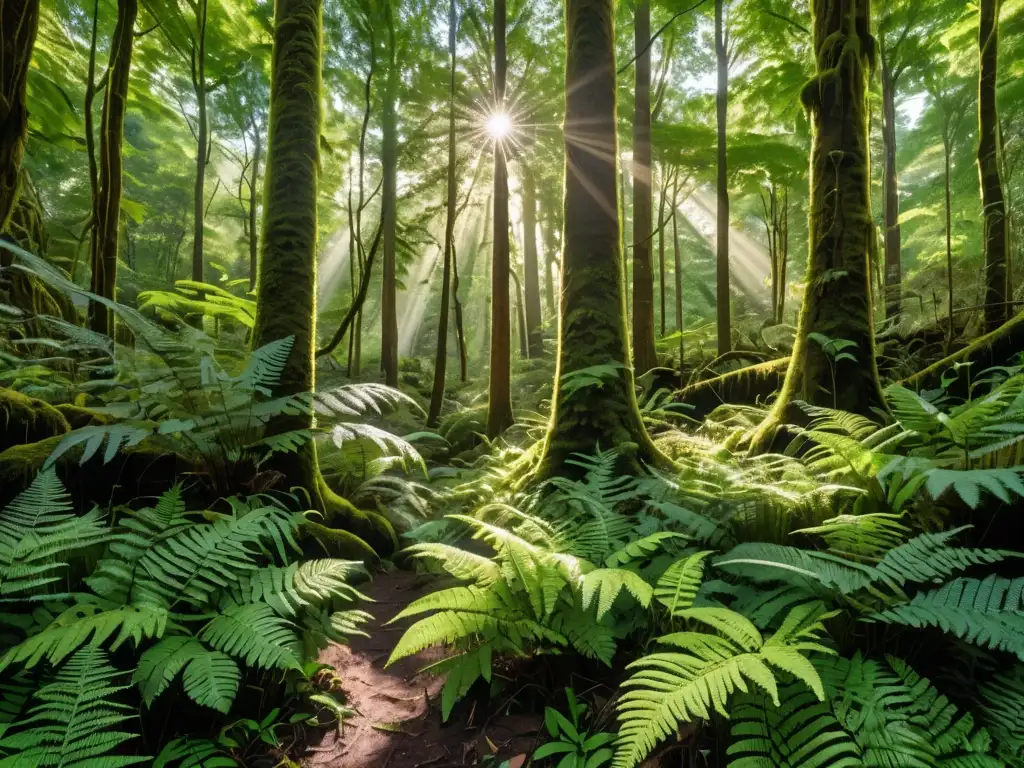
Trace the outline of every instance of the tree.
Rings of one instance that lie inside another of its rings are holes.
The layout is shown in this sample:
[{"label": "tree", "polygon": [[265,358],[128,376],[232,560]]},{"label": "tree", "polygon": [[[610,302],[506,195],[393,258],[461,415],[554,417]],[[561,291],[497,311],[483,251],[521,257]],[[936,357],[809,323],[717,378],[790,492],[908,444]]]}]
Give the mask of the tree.
[{"label": "tree", "polygon": [[[505,142],[496,136],[494,143],[493,244],[491,278],[491,330],[488,415],[486,429],[487,435],[492,438],[500,434],[513,423],[510,386],[510,349],[511,335],[509,274],[510,264],[507,161]],[[504,115],[506,107],[505,97],[507,73],[506,40],[506,0],[494,0],[494,107],[496,115]]]},{"label": "tree", "polygon": [[[252,341],[255,348],[291,336],[294,345],[282,372],[277,394],[284,395],[311,392],[315,384],[314,350],[316,328],[317,205],[321,109],[321,0],[277,0],[275,11],[264,213],[258,285],[257,313]],[[308,439],[294,453],[274,454],[273,469],[282,473],[288,484],[308,490],[315,507],[329,513],[328,521],[340,519],[348,529],[374,547],[387,548],[392,544],[388,525],[374,515],[359,512],[330,491],[317,468],[315,443]],[[310,410],[273,418],[268,425],[268,433],[307,432],[313,426]]]},{"label": "tree", "polygon": [[716,272],[716,309],[718,354],[722,355],[731,350],[730,272],[729,257],[729,201],[726,136],[727,131],[728,81],[729,58],[727,33],[725,29],[724,10],[724,0],[715,0],[715,41],[717,84],[716,94],[717,148],[717,167],[716,188],[717,202],[716,225],[716,247],[717,251]]},{"label": "tree", "polygon": [[1007,283],[1007,263],[1008,239],[1005,201],[1001,176],[1001,147],[997,95],[999,21],[1002,0],[981,0],[979,26],[979,93],[978,110],[979,122],[978,161],[983,207],[986,290],[984,316],[986,329],[992,332],[1009,319]]},{"label": "tree", "polygon": [[529,356],[534,359],[543,353],[541,330],[541,309],[538,262],[537,233],[537,199],[535,179],[530,169],[524,166],[521,179],[522,189],[523,248],[525,313]]},{"label": "tree", "polygon": [[[574,471],[565,461],[575,452],[591,453],[596,449],[618,447],[628,465],[657,460],[659,455],[646,432],[635,399],[626,330],[624,283],[622,276],[618,205],[614,30],[613,0],[566,0],[565,154],[564,235],[562,254],[561,304],[557,368],[550,425],[537,473],[538,478]],[[581,382],[577,377],[583,370],[600,378],[599,384]],[[606,147],[608,151],[594,152],[592,147]]]},{"label": "tree", "polygon": [[873,55],[869,0],[812,0],[812,12],[816,76],[803,88],[802,99],[812,118],[810,243],[803,304],[800,312],[795,345],[783,386],[769,417],[752,440],[756,449],[770,445],[776,426],[789,421],[788,412],[794,399],[866,415],[885,407],[876,365],[869,260],[873,230],[870,205],[870,183],[866,90],[868,69]]},{"label": "tree", "polygon": [[633,132],[633,293],[632,316],[634,371],[639,375],[657,366],[654,332],[654,298],[652,252],[652,218],[653,212],[651,138],[651,21],[649,0],[637,0],[634,19],[635,73],[635,106]]},{"label": "tree", "polygon": [[386,73],[381,122],[382,134],[382,150],[381,161],[383,178],[381,215],[383,224],[383,275],[381,301],[381,365],[387,386],[398,387],[397,277],[397,167],[398,159],[396,102],[398,94],[399,77],[397,44],[392,1],[386,0],[384,6],[388,35],[388,69]]},{"label": "tree", "polygon": [[439,422],[444,395],[446,374],[449,306],[450,302],[456,209],[457,186],[456,173],[456,115],[455,94],[456,90],[457,32],[458,18],[455,0],[450,0],[448,37],[450,66],[448,147],[445,236],[443,248],[443,262],[440,310],[432,392],[427,421],[428,426],[436,426]]},{"label": "tree", "polygon": [[26,101],[26,86],[30,62],[39,22],[39,0],[26,0],[22,2],[4,2],[0,8],[0,20],[3,26],[0,30],[0,137],[0,231],[5,230],[18,199],[22,160],[24,156],[28,119],[28,109]]},{"label": "tree", "polygon": [[[118,13],[112,40],[100,129],[100,155],[97,193],[93,202],[93,237],[91,247],[91,291],[98,296],[113,299],[115,295],[123,182],[123,138],[134,38],[134,27],[138,11],[138,0],[118,0]],[[92,330],[114,336],[113,314],[107,307],[92,301],[89,307],[89,324]]]}]

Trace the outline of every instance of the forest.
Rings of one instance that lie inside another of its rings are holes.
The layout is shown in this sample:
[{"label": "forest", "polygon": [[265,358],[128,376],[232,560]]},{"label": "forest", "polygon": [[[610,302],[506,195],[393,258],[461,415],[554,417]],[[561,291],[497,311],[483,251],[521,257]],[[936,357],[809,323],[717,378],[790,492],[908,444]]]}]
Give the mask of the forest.
[{"label": "forest", "polygon": [[1024,768],[1024,524],[1024,322],[1024,0],[0,0],[0,768],[719,768]]}]

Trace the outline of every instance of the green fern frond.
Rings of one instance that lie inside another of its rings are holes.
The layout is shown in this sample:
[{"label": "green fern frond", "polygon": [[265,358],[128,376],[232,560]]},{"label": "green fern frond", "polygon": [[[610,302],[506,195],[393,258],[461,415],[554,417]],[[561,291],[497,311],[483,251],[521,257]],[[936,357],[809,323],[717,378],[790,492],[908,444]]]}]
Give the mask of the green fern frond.
[{"label": "green fern frond", "polygon": [[192,659],[184,670],[182,683],[186,694],[197,704],[211,708],[226,715],[235,701],[241,678],[241,673],[235,661],[228,655],[215,651],[207,651]]},{"label": "green fern frond", "polygon": [[715,561],[715,567],[756,582],[788,581],[803,584],[808,580],[819,583],[829,589],[833,589],[845,595],[851,594],[867,586],[875,576],[875,572],[871,567],[843,559],[829,554],[769,543],[742,543]]},{"label": "green fern frond", "polygon": [[371,415],[382,416],[390,412],[405,408],[416,414],[425,415],[416,400],[397,389],[375,382],[364,382],[356,384],[343,385],[330,390],[317,392],[313,397],[313,406],[315,411],[321,418],[363,416]]},{"label": "green fern frond", "polygon": [[685,539],[686,537],[678,533],[667,531],[658,531],[639,539],[630,542],[625,546],[617,550],[607,557],[604,562],[606,567],[613,568],[635,561],[649,558],[664,547],[664,542],[674,539]]},{"label": "green fern frond", "polygon": [[226,753],[218,744],[211,740],[184,737],[172,740],[161,751],[153,763],[153,768],[237,768],[240,764]]},{"label": "green fern frond", "polygon": [[144,701],[148,706],[169,687],[178,674],[184,670],[183,682],[186,693],[197,703],[226,714],[233,703],[241,677],[237,664],[229,657],[222,653],[208,649],[192,637],[177,635],[164,638],[141,656],[132,681],[138,685]]},{"label": "green fern frond", "polygon": [[706,551],[693,554],[670,565],[658,580],[654,592],[654,597],[669,610],[670,615],[676,616],[680,611],[688,609],[692,606],[703,579],[704,561],[711,552]]},{"label": "green fern frond", "polygon": [[726,753],[731,757],[728,768],[863,768],[860,747],[837,720],[829,703],[820,701],[816,695],[798,682],[779,685],[779,706],[775,706],[770,698],[759,692],[738,695],[730,713],[733,742]]},{"label": "green fern frond", "polygon": [[842,515],[826,520],[818,526],[796,530],[793,534],[821,535],[825,541],[831,554],[872,564],[883,558],[887,552],[903,543],[911,530],[901,523],[903,514],[877,513],[858,515]]},{"label": "green fern frond", "polygon": [[120,729],[128,722],[135,719],[130,706],[116,702],[114,697],[126,687],[113,684],[120,673],[111,666],[105,653],[96,647],[89,647],[77,652],[56,673],[51,680],[36,691],[27,717],[0,739],[0,765],[66,768],[85,766],[92,768],[114,768],[148,762],[151,758],[113,755],[120,745],[137,737],[136,733]]},{"label": "green fern frond", "polygon": [[437,561],[445,571],[457,578],[472,581],[479,586],[489,586],[501,577],[500,567],[490,559],[451,545],[435,543],[415,544],[405,550],[412,556],[418,559],[429,559]]},{"label": "green fern frond", "polygon": [[890,408],[897,419],[905,428],[926,436],[938,431],[943,427],[940,419],[941,411],[935,406],[910,389],[897,384],[893,384],[885,388],[884,393]]},{"label": "green fern frond", "polygon": [[992,679],[979,686],[980,714],[996,741],[1000,752],[1006,757],[1016,760],[1024,759],[1024,668],[1015,664],[1010,670],[996,674]]},{"label": "green fern frond", "polygon": [[405,440],[384,430],[369,424],[359,423],[345,423],[334,425],[330,433],[333,444],[340,449],[349,442],[363,440],[373,444],[383,455],[394,455],[421,468],[426,477],[427,471],[423,458],[412,444]]},{"label": "green fern frond", "polygon": [[294,344],[294,336],[290,336],[270,342],[252,351],[245,368],[242,373],[233,380],[246,389],[261,392],[266,395],[270,395],[272,390],[278,386]]},{"label": "green fern frond", "polygon": [[149,427],[140,427],[121,424],[89,426],[76,429],[64,436],[44,462],[43,470],[54,468],[59,458],[76,446],[84,446],[79,462],[82,466],[93,457],[106,442],[106,446],[103,456],[103,463],[109,463],[117,455],[118,451],[135,446],[154,434],[154,429]]},{"label": "green fern frond", "polygon": [[1010,580],[992,575],[982,580],[971,578],[958,578],[932,591],[918,593],[910,602],[894,606],[883,612],[871,614],[868,619],[918,628],[935,627],[981,647],[1006,651],[1024,660],[1024,612],[1022,608],[1022,592],[1024,588],[1024,579]]},{"label": "green fern frond", "polygon": [[888,551],[875,567],[882,577],[900,586],[908,582],[919,583],[939,583],[946,577],[976,565],[1003,561],[1008,553],[992,549],[950,547],[948,542],[972,526],[964,526],[939,533],[922,533],[903,544]]},{"label": "green fern frond", "polygon": [[198,638],[216,649],[237,658],[244,660],[247,665],[265,669],[300,670],[298,638],[290,623],[278,617],[269,606],[258,603],[231,607],[210,621],[199,633]]},{"label": "green fern frond", "polygon": [[597,610],[596,617],[599,622],[610,611],[615,600],[624,588],[643,608],[647,608],[654,593],[652,587],[637,574],[628,570],[613,568],[593,569],[584,575],[580,586],[582,594],[583,608],[588,610],[597,598]]}]

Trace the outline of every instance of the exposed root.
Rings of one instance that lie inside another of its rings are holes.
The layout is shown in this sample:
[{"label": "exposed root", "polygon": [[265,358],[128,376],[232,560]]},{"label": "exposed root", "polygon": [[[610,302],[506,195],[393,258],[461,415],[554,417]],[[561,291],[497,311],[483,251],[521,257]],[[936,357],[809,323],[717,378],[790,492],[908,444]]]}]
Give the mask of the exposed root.
[{"label": "exposed root", "polygon": [[676,400],[695,406],[694,418],[702,419],[723,403],[740,404],[752,404],[763,400],[781,387],[789,364],[788,356],[737,370],[689,386],[676,393]]}]

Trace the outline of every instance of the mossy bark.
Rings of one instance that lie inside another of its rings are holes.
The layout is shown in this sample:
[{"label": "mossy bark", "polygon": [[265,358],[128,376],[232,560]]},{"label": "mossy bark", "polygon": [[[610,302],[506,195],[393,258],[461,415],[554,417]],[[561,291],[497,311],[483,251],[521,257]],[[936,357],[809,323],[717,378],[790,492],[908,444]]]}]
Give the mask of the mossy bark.
[{"label": "mossy bark", "polygon": [[[572,474],[573,467],[565,463],[572,453],[619,448],[628,467],[662,459],[645,430],[635,398],[626,331],[624,288],[621,269],[620,217],[618,212],[614,9],[613,0],[566,0],[566,103],[564,132],[566,161],[559,345],[551,422],[535,477],[541,479],[558,474]],[[601,387],[564,388],[562,375],[593,366],[609,364],[621,366]],[[593,147],[605,147],[608,151],[594,152]]]},{"label": "mossy bark", "polygon": [[382,186],[383,255],[381,309],[381,366],[387,386],[398,387],[397,269],[397,165],[398,157],[396,104],[399,79],[396,38],[391,0],[385,0],[385,11],[389,37],[389,60],[385,83],[381,122],[382,130],[382,143],[381,158],[383,179]]},{"label": "mossy bark", "polygon": [[[635,375],[639,376],[657,365],[654,331],[654,301],[652,251],[652,187],[650,7],[649,0],[638,0],[635,10],[634,27],[634,49],[640,53],[635,62],[635,79],[632,171],[633,169],[633,256],[632,349]],[[607,151],[603,145],[597,151]]]},{"label": "mossy bark", "polygon": [[[321,108],[321,0],[277,0],[275,11],[268,146],[264,185],[265,205],[259,268],[257,314],[253,336],[255,347],[289,336],[294,338],[293,350],[285,366],[276,394],[294,394],[314,390],[314,357],[316,310],[317,205]],[[306,488],[316,508],[325,514],[329,525],[349,530],[380,551],[390,551],[395,541],[387,521],[372,513],[362,513],[328,489],[317,467],[315,443],[309,442],[297,452],[276,457],[273,468],[284,473],[288,485]],[[312,415],[277,416],[267,427],[270,434],[312,428]]]},{"label": "mossy bark", "polygon": [[[250,267],[249,290],[255,292],[258,273],[258,232],[257,228],[258,190],[258,183],[262,153],[262,132],[253,120],[253,133],[254,151],[252,164],[249,175],[248,240]],[[350,259],[354,259],[351,255],[354,252],[350,249]]]},{"label": "mossy bark", "polygon": [[534,359],[543,353],[541,330],[541,306],[539,280],[537,239],[537,200],[535,180],[529,168],[523,168],[522,178],[523,236],[524,287],[525,299],[525,312],[529,357]]},{"label": "mossy bark", "polygon": [[682,370],[685,353],[683,334],[684,322],[683,297],[682,266],[682,260],[677,222],[679,202],[678,193],[678,172],[673,187],[673,208],[671,216],[674,259],[674,270],[675,294],[674,298],[675,322],[675,330],[680,334],[678,346],[680,371]]},{"label": "mossy bark", "polygon": [[[794,350],[783,386],[770,417],[754,437],[754,448],[767,448],[777,425],[786,420],[789,407],[794,399],[871,416],[873,409],[886,409],[877,370],[870,279],[870,249],[874,233],[870,210],[869,159],[866,92],[868,70],[874,60],[874,41],[870,33],[870,0],[812,0],[813,37],[817,74],[804,88],[803,101],[811,115],[814,130],[811,159],[809,240],[810,246],[804,299],[799,318]],[[808,337],[811,332],[856,343],[849,359],[833,361],[820,344]]]},{"label": "mossy bark", "polygon": [[701,420],[719,406],[725,404],[737,404],[752,405],[766,400],[783,383],[791,358],[780,358],[762,363],[752,365],[692,384],[677,392],[674,399],[694,407],[694,411],[687,414]]},{"label": "mossy bark", "polygon": [[899,74],[883,51],[881,57],[882,101],[884,160],[883,176],[884,220],[884,291],[886,318],[899,316],[901,309],[901,237],[899,219],[899,189],[896,162],[896,118],[895,95]]},{"label": "mossy bark", "polygon": [[717,206],[716,217],[716,309],[717,347],[719,356],[731,350],[731,310],[729,244],[729,230],[730,224],[727,161],[727,124],[728,68],[729,58],[724,18],[723,0],[715,0],[715,41],[717,76],[716,105],[717,136],[716,185]]},{"label": "mossy bark", "polygon": [[39,13],[39,0],[9,0],[0,5],[0,126],[0,232],[5,230],[15,207],[19,192],[21,166],[25,151],[28,117],[26,87],[30,61],[38,27]]},{"label": "mossy bark", "polygon": [[985,295],[985,328],[992,332],[1009,319],[1007,282],[1008,278],[1007,263],[1008,241],[1005,200],[1001,176],[1001,160],[1002,152],[997,104],[999,17],[1002,0],[981,0],[979,23],[979,97],[978,106],[979,126],[978,161],[983,208],[986,288]]},{"label": "mossy bark", "polygon": [[453,259],[457,188],[456,169],[456,117],[455,104],[457,47],[457,25],[458,21],[456,0],[451,0],[449,8],[449,57],[450,61],[448,150],[445,237],[443,249],[442,288],[441,293],[433,383],[427,421],[427,426],[436,427],[440,422],[440,415],[442,408],[446,382],[449,311],[451,299],[451,275]]},{"label": "mossy bark", "polygon": [[[509,202],[506,143],[500,138],[494,140],[493,237],[491,277],[491,310],[487,434],[491,439],[497,436],[514,423],[511,401],[510,376],[511,309],[510,302]],[[506,48],[506,0],[495,0],[494,10],[495,80],[495,109],[498,114],[504,113],[507,69]]]},{"label": "mossy bark", "polygon": [[41,400],[35,399],[10,389],[0,388],[0,451],[16,445],[31,443],[67,433],[71,428],[65,416],[55,407]]},{"label": "mossy bark", "polygon": [[195,13],[196,33],[192,46],[191,75],[194,93],[198,107],[197,112],[195,176],[193,194],[193,235],[192,280],[204,283],[205,182],[206,170],[209,161],[210,149],[207,96],[208,86],[205,73],[206,59],[206,34],[208,18],[208,0],[197,0],[194,6]]},{"label": "mossy bark", "polygon": [[[112,39],[108,75],[101,118],[99,171],[97,192],[94,202],[94,229],[91,258],[92,267],[91,290],[96,295],[110,299],[115,299],[121,202],[123,183],[123,140],[134,37],[134,27],[138,11],[138,0],[118,0],[118,15]],[[114,316],[110,308],[92,301],[89,307],[89,326],[93,330],[113,337]]]}]

